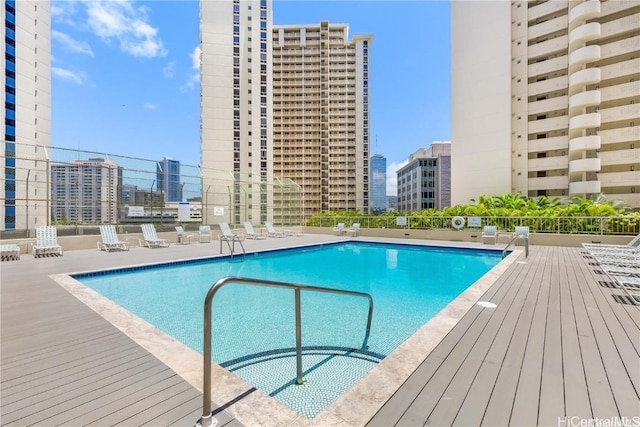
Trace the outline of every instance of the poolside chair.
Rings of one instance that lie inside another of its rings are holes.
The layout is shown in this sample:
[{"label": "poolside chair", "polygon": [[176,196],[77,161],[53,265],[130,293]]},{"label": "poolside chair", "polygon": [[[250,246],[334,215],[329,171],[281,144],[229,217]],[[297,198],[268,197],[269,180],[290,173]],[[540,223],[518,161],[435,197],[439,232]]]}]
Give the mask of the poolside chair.
[{"label": "poolside chair", "polygon": [[16,244],[4,244],[0,246],[0,258],[2,261],[7,260],[20,260],[20,247]]},{"label": "poolside chair", "polygon": [[211,229],[209,225],[201,225],[198,232],[199,242],[211,242],[212,238],[212,233]]},{"label": "poolside chair", "polygon": [[112,250],[129,250],[129,243],[119,240],[115,226],[111,224],[100,225],[101,241],[97,241],[97,248],[104,251],[109,252]]},{"label": "poolside chair", "polygon": [[231,229],[228,223],[222,222],[218,224],[221,232],[218,236],[219,240],[224,241],[241,241],[245,239],[244,233],[234,233]]},{"label": "poolside chair", "polygon": [[34,257],[38,257],[43,255],[54,254],[62,256],[64,251],[57,241],[57,229],[53,226],[40,226],[36,228],[36,242],[33,244],[32,251]]},{"label": "poolside chair", "polygon": [[344,235],[346,232],[345,228],[344,223],[338,223],[334,229],[333,228],[333,232],[337,235]]},{"label": "poolside chair", "polygon": [[353,223],[351,227],[350,228],[346,230],[346,232],[348,235],[352,235],[355,237],[357,237],[359,233],[360,229],[360,223]]},{"label": "poolside chair", "polygon": [[527,226],[516,226],[515,229],[513,236],[516,240],[520,239],[528,241],[529,237],[529,227]]},{"label": "poolside chair", "polygon": [[181,226],[175,226],[175,229],[177,233],[178,240],[177,244],[190,244],[192,236],[194,235],[186,233],[183,227]]},{"label": "poolside chair", "polygon": [[485,239],[491,239],[494,241],[491,243],[495,244],[497,243],[497,239],[498,233],[497,226],[485,226],[482,232],[481,236],[481,240],[483,244],[485,243]]},{"label": "poolside chair", "polygon": [[151,222],[147,224],[142,224],[141,226],[143,235],[143,239],[139,239],[140,246],[144,246],[150,248],[168,247],[169,243],[166,239],[162,239],[158,238],[155,227]]},{"label": "poolside chair", "polygon": [[243,226],[244,226],[245,231],[246,235],[246,238],[250,239],[259,240],[266,239],[267,235],[263,233],[258,233],[254,231],[253,225],[249,222],[244,222]]},{"label": "poolside chair", "polygon": [[292,236],[299,237],[304,236],[304,234],[301,229],[298,229],[301,227],[296,227],[298,228],[283,229],[285,236]]},{"label": "poolside chair", "polygon": [[612,244],[586,243],[581,244],[584,248],[591,252],[591,250],[600,251],[617,251],[621,249],[632,249],[637,246],[635,245],[640,243],[640,234],[638,234],[630,241],[626,245]]},{"label": "poolside chair", "polygon": [[267,230],[267,236],[270,237],[282,238],[286,237],[286,235],[284,231],[282,231],[276,230],[271,221],[265,221],[265,226]]}]

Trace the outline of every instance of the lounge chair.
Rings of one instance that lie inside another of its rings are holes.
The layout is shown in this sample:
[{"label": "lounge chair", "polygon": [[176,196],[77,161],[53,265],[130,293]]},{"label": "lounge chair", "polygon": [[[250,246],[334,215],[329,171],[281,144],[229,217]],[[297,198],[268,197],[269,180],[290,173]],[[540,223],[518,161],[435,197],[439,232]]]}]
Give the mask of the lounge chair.
[{"label": "lounge chair", "polygon": [[4,244],[0,246],[0,256],[1,260],[20,260],[20,247],[16,244]]},{"label": "lounge chair", "polygon": [[345,228],[344,223],[338,223],[334,229],[333,228],[333,232],[337,235],[343,235],[346,233],[346,229]]},{"label": "lounge chair", "polygon": [[186,233],[183,227],[181,226],[175,226],[175,229],[177,233],[178,240],[177,244],[187,244],[191,243],[191,239],[194,235]]},{"label": "lounge chair", "polygon": [[36,241],[33,245],[32,250],[33,256],[37,258],[42,255],[53,254],[63,256],[63,250],[57,241],[57,229],[53,226],[40,226],[36,228]]},{"label": "lounge chair", "polygon": [[497,226],[485,226],[482,232],[481,236],[481,240],[483,244],[485,243],[485,239],[492,239],[492,243],[496,245],[497,241],[498,233]]},{"label": "lounge chair", "polygon": [[157,237],[155,226],[151,223],[147,224],[142,224],[141,226],[143,235],[143,239],[139,239],[140,246],[144,246],[150,248],[169,247],[169,242],[165,239],[161,239]]},{"label": "lounge chair", "polygon": [[527,226],[516,226],[512,237],[516,239],[516,241],[520,239],[528,242],[529,236],[529,227]]},{"label": "lounge chair", "polygon": [[286,237],[286,235],[284,231],[282,231],[276,230],[271,221],[265,221],[265,226],[267,230],[267,236],[270,237],[282,238]]},{"label": "lounge chair", "polygon": [[581,245],[586,249],[591,252],[592,250],[599,251],[617,251],[621,249],[632,249],[637,246],[638,243],[640,243],[640,234],[638,234],[630,241],[626,245],[612,244],[585,243]]},{"label": "lounge chair", "polygon": [[97,249],[109,252],[112,250],[129,250],[129,243],[119,240],[115,226],[110,224],[100,225],[101,241],[97,241]]},{"label": "lounge chair", "polygon": [[360,229],[360,223],[353,223],[351,227],[350,228],[346,230],[346,232],[348,235],[352,235],[355,237],[357,237],[359,233]]},{"label": "lounge chair", "polygon": [[299,237],[304,236],[304,234],[300,228],[301,227],[296,227],[298,228],[288,229],[283,229],[285,236],[292,236]]},{"label": "lounge chair", "polygon": [[221,233],[217,236],[220,241],[241,241],[245,239],[244,234],[240,233],[234,233],[231,229],[228,223],[222,222],[218,224],[220,228]]},{"label": "lounge chair", "polygon": [[267,235],[263,233],[258,233],[254,231],[253,225],[249,222],[244,222],[243,226],[245,230],[246,238],[250,239],[259,240],[266,239]]},{"label": "lounge chair", "polygon": [[209,225],[201,225],[198,232],[199,242],[203,243],[203,241],[207,242],[211,242],[212,238],[212,233],[211,229]]}]

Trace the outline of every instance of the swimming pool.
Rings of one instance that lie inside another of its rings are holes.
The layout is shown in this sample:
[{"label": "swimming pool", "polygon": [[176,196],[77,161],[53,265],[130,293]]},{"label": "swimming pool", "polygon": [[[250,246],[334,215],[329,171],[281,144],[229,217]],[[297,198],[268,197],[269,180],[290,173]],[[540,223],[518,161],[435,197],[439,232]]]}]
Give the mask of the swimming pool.
[{"label": "swimming pool", "polygon": [[230,275],[348,289],[372,294],[375,304],[371,334],[366,351],[355,351],[362,343],[368,306],[366,301],[342,296],[302,293],[304,364],[305,385],[292,386],[295,376],[295,337],[293,292],[279,289],[232,286],[222,289],[214,301],[213,359],[242,378],[308,418],[312,418],[392,351],[452,300],[502,259],[499,252],[478,250],[460,250],[408,245],[349,242],[289,250],[282,250],[248,255],[243,263],[217,259],[177,263],[150,268],[133,268],[104,273],[76,275],[76,279],[197,351],[202,352],[202,302],[209,287],[219,278]]}]

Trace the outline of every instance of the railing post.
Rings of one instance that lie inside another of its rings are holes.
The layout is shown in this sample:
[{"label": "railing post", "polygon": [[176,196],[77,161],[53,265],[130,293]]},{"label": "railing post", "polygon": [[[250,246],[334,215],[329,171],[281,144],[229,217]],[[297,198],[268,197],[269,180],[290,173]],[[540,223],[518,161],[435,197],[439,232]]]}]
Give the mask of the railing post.
[{"label": "railing post", "polygon": [[302,373],[302,353],[301,355],[302,347],[301,318],[301,306],[300,289],[296,287],[295,292],[295,311],[296,333],[296,367],[297,369],[296,384],[299,385],[303,384]]}]

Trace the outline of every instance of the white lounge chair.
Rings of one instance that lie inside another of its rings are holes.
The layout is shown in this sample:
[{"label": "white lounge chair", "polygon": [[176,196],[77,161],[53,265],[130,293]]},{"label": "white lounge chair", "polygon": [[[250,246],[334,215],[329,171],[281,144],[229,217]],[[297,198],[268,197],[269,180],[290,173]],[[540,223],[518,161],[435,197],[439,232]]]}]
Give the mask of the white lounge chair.
[{"label": "white lounge chair", "polygon": [[212,238],[212,233],[211,229],[209,225],[201,225],[198,232],[199,242],[203,243],[203,241],[207,242],[211,242]]},{"label": "white lounge chair", "polygon": [[101,241],[97,241],[97,246],[99,250],[110,252],[112,250],[129,250],[129,243],[124,241],[119,240],[115,226],[111,224],[100,225]]},{"label": "white lounge chair", "polygon": [[286,235],[284,231],[282,231],[276,230],[271,221],[265,221],[265,226],[267,230],[267,236],[270,237],[282,238],[286,237]]},{"label": "white lounge chair", "polygon": [[285,236],[292,236],[299,237],[304,236],[304,234],[300,228],[301,227],[297,227],[295,228],[283,229]]},{"label": "white lounge chair", "polygon": [[63,255],[63,250],[57,241],[57,229],[53,226],[40,226],[36,228],[36,242],[33,244],[32,251],[34,257],[38,257],[42,255],[50,254]]},{"label": "white lounge chair", "polygon": [[599,252],[614,251],[618,251],[621,249],[632,249],[637,246],[640,242],[640,234],[638,234],[630,241],[626,245],[612,244],[586,243],[581,244],[584,248],[591,252],[593,250]]},{"label": "white lounge chair", "polygon": [[334,229],[333,228],[333,232],[337,235],[344,235],[346,231],[344,224],[345,223],[338,223]]},{"label": "white lounge chair", "polygon": [[244,233],[234,233],[231,229],[228,223],[222,222],[218,224],[221,232],[218,236],[220,241],[241,241],[245,239]]},{"label": "white lounge chair", "polygon": [[360,229],[360,223],[353,223],[351,227],[346,230],[346,232],[348,235],[352,235],[355,237],[357,237],[359,233]]},{"label": "white lounge chair", "polygon": [[266,239],[267,235],[263,233],[258,233],[254,231],[253,225],[249,222],[244,222],[243,226],[245,230],[246,238],[250,239],[259,240]]},{"label": "white lounge chair", "polygon": [[140,246],[144,246],[150,248],[169,247],[169,242],[165,239],[161,239],[157,237],[155,226],[151,223],[147,224],[142,224],[141,226],[143,235],[143,239],[139,239]]},{"label": "white lounge chair", "polygon": [[491,239],[493,240],[492,244],[496,244],[497,242],[498,233],[497,226],[485,226],[482,232],[481,236],[481,240],[483,244],[485,243],[485,239]]},{"label": "white lounge chair", "polygon": [[529,227],[527,226],[516,226],[514,231],[513,238],[516,238],[516,240],[520,239],[528,241],[529,237]]},{"label": "white lounge chair", "polygon": [[178,244],[187,244],[191,243],[191,238],[194,236],[191,234],[186,233],[186,232],[182,226],[175,226],[175,229],[177,233],[178,240]]},{"label": "white lounge chair", "polygon": [[4,244],[0,246],[0,256],[1,260],[20,260],[20,247],[16,244]]}]

